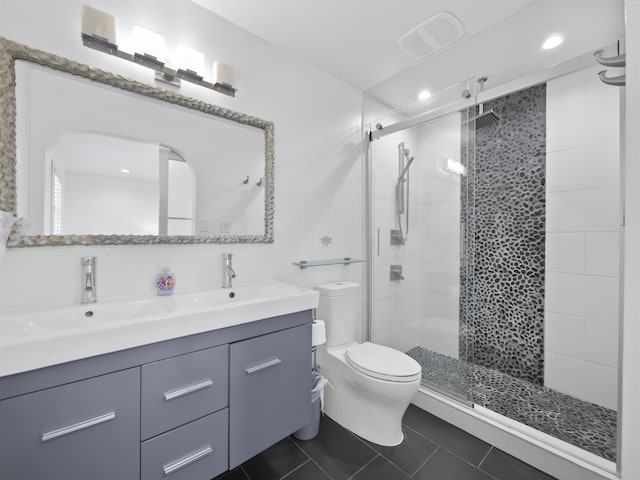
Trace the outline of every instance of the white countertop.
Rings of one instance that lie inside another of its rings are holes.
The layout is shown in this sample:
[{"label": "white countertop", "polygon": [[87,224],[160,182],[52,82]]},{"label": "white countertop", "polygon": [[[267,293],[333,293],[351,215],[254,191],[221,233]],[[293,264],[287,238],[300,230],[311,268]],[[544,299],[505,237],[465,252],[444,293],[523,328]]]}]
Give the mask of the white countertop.
[{"label": "white countertop", "polygon": [[317,291],[278,282],[265,282],[236,288],[183,293],[177,292],[171,296],[151,296],[108,300],[94,304],[20,309],[0,313],[0,377],[153,343],[238,325],[263,319],[316,308],[319,296]]}]

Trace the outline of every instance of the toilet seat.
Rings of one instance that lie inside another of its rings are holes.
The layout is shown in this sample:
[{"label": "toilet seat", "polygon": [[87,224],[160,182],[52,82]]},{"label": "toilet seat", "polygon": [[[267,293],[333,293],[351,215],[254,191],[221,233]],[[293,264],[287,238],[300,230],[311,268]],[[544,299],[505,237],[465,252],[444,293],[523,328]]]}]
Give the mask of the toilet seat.
[{"label": "toilet seat", "polygon": [[345,357],[346,362],[354,369],[365,375],[382,380],[393,382],[413,382],[421,377],[421,366],[413,359],[407,355],[401,352],[385,346],[374,344],[366,341],[365,343],[353,345],[346,350]]}]

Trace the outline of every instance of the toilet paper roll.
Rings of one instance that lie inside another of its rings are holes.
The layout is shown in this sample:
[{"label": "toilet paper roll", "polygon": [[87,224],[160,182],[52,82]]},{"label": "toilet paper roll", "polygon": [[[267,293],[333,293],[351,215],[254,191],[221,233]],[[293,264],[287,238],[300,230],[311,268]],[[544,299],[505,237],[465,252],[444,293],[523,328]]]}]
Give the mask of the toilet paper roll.
[{"label": "toilet paper roll", "polygon": [[321,320],[314,320],[312,324],[312,346],[315,347],[326,343],[326,339],[325,322]]}]

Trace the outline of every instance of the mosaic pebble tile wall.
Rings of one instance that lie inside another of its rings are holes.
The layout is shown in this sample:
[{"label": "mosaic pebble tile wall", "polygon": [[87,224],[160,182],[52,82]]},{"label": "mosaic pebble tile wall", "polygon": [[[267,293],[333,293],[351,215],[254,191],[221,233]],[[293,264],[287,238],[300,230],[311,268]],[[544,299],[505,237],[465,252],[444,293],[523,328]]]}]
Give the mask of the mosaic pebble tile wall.
[{"label": "mosaic pebble tile wall", "polygon": [[[464,218],[474,219],[475,224],[464,224],[465,250],[473,272],[470,277],[462,266],[460,349],[461,358],[542,386],[544,373],[544,350],[545,194],[546,128],[546,85],[542,84],[484,103],[485,112],[493,108],[500,121],[475,130],[475,168],[467,168],[467,175],[462,177],[461,194]],[[462,158],[466,158],[467,152],[463,147]],[[463,124],[464,136],[468,128]]]}]

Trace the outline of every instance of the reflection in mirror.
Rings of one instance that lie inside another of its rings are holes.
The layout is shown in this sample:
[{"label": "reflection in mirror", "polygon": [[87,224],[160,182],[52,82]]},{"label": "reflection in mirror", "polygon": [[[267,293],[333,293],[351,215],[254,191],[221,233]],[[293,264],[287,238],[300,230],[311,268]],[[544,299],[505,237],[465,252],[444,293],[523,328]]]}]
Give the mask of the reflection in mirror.
[{"label": "reflection in mirror", "polygon": [[99,134],[70,132],[63,134],[52,148],[47,149],[46,165],[50,165],[50,181],[46,181],[45,185],[50,185],[50,194],[45,196],[45,204],[42,227],[32,224],[32,231],[42,232],[47,235],[89,234],[162,235],[191,235],[195,233],[194,215],[195,199],[194,173],[188,162],[172,149],[154,144]]},{"label": "reflection in mirror", "polygon": [[12,234],[7,246],[65,245],[75,244],[273,242],[273,123],[126,79],[0,38],[0,75],[0,106],[6,111],[16,111],[15,117],[0,118],[0,130],[7,132],[15,144],[0,145],[0,207],[32,222],[28,235]]}]

